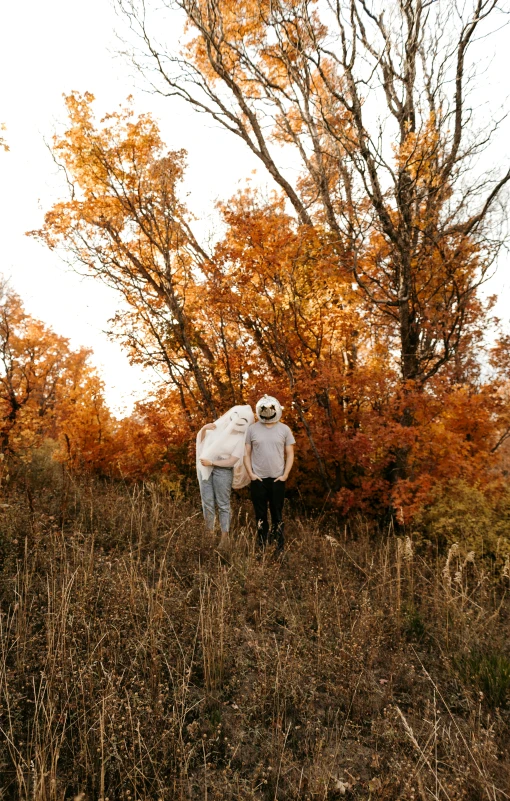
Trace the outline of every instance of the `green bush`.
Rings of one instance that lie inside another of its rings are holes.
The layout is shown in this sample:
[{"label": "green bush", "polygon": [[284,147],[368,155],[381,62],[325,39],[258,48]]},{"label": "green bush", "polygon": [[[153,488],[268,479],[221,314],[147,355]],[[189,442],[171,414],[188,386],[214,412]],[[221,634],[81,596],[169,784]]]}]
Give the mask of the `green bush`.
[{"label": "green bush", "polygon": [[403,608],[404,615],[403,620],[403,630],[406,637],[409,640],[421,641],[426,633],[426,627],[421,613],[415,606],[415,605],[411,603]]},{"label": "green bush", "polygon": [[418,539],[427,539],[446,549],[457,541],[464,551],[474,551],[476,555],[490,556],[502,562],[510,552],[510,490],[494,500],[479,487],[469,485],[466,481],[457,480],[437,487],[431,500],[413,520],[413,536]]},{"label": "green bush", "polygon": [[469,654],[462,657],[458,660],[458,666],[461,677],[482,692],[488,704],[494,708],[503,707],[507,705],[510,695],[510,660],[505,655],[498,651],[484,652],[474,648]]}]

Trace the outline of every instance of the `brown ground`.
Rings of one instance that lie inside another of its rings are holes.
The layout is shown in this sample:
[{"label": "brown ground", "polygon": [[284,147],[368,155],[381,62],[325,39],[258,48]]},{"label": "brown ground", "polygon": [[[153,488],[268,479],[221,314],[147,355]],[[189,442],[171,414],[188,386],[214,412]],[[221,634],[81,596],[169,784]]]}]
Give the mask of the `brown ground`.
[{"label": "brown ground", "polygon": [[346,528],[322,518],[289,517],[284,558],[255,550],[246,501],[236,502],[237,516],[231,552],[223,559],[203,533],[196,498],[173,498],[151,485],[133,488],[52,478],[33,487],[10,486],[0,509],[1,540],[0,771],[3,778],[0,799],[55,801],[65,798],[115,799],[265,799],[443,799],[450,801],[510,798],[510,676],[508,580],[479,559],[467,562],[463,553],[435,554],[389,532],[372,535],[361,519]]}]

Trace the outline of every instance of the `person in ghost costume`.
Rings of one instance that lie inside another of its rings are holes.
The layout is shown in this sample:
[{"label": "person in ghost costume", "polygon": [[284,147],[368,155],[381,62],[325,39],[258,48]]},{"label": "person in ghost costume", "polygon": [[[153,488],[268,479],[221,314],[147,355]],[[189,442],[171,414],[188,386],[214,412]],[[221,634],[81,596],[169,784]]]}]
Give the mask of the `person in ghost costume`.
[{"label": "person in ghost costume", "polygon": [[220,548],[227,547],[230,522],[230,497],[232,487],[238,488],[247,485],[250,479],[243,462],[246,435],[249,427],[254,420],[254,413],[249,405],[233,407],[213,423],[205,425],[198,433],[196,443],[196,463],[205,524],[208,531],[213,534],[217,509],[221,532]]},{"label": "person in ghost costume", "polygon": [[[283,550],[284,542],[283,510],[285,495],[285,484],[293,464],[295,439],[289,427],[281,422],[282,408],[277,399],[271,396],[265,395],[255,404],[258,421],[249,426],[246,438],[244,464],[251,480],[250,491],[256,519],[259,544],[263,546],[275,540],[278,551]],[[271,517],[271,529],[268,520],[268,506]]]}]

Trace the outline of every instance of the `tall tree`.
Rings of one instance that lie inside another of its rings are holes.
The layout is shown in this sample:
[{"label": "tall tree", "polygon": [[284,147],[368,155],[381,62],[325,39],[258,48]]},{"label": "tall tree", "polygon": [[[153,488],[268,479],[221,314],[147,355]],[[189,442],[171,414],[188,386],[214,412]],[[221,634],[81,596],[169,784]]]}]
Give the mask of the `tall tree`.
[{"label": "tall tree", "polygon": [[[510,176],[508,168],[480,176],[473,167],[478,155],[489,143],[498,124],[484,125],[476,136],[467,99],[473,42],[497,24],[498,0],[473,0],[472,6],[422,0],[397,0],[389,6],[378,0],[344,0],[317,5],[313,0],[175,0],[162,4],[184,14],[188,37],[181,55],[160,46],[151,34],[151,4],[137,0],[118,0],[134,31],[139,35],[146,58],[138,54],[137,62],[157,91],[180,98],[209,115],[244,142],[262,162],[304,225],[327,227],[341,263],[394,334],[403,382],[425,383],[453,358],[476,310],[476,290],[485,277],[502,241],[498,227],[498,199]],[[292,181],[281,157],[281,145],[292,149],[301,177]]]},{"label": "tall tree", "polygon": [[301,225],[285,211],[282,198],[263,203],[246,190],[223,206],[223,216],[227,226],[225,236],[217,245],[213,261],[205,268],[209,280],[211,307],[224,310],[225,319],[235,319],[253,341],[257,355],[282,399],[290,404],[314,457],[326,488],[338,490],[342,481],[344,459],[338,458],[339,440],[353,435],[357,421],[357,403],[364,391],[362,376],[367,365],[367,354],[375,356],[371,333],[360,298],[336,258],[334,246],[310,226]]},{"label": "tall tree", "polygon": [[28,456],[31,449],[47,437],[62,442],[64,458],[94,463],[106,436],[110,417],[104,401],[102,383],[89,361],[90,351],[83,348],[74,352],[69,346],[68,340],[56,334],[41,322],[27,314],[19,297],[3,283],[0,299],[0,444],[2,452]]},{"label": "tall tree", "polygon": [[223,341],[212,336],[207,326],[207,311],[203,306],[203,293],[200,283],[200,268],[208,257],[192,233],[191,216],[178,195],[185,165],[185,152],[165,152],[156,123],[146,114],[136,118],[130,108],[108,115],[100,122],[94,118],[92,109],[93,95],[75,95],[66,98],[71,126],[64,136],[55,138],[54,153],[65,169],[72,188],[72,199],[55,206],[46,216],[44,228],[37,233],[51,248],[63,244],[72,257],[74,265],[80,264],[118,291],[125,301],[125,310],[115,315],[116,334],[127,345],[133,361],[158,367],[165,380],[174,385],[180,393],[182,410],[188,417],[196,407],[209,416],[217,416],[218,401],[236,403],[237,387],[221,371]]}]

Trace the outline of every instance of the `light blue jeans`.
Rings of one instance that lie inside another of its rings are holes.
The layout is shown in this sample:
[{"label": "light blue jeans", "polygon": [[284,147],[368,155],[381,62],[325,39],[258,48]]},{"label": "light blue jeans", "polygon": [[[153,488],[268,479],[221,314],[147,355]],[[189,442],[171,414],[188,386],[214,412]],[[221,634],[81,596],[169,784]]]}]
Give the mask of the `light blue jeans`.
[{"label": "light blue jeans", "polygon": [[199,484],[203,511],[206,527],[211,534],[214,530],[215,516],[217,507],[221,531],[223,533],[229,533],[230,517],[230,498],[233,479],[233,469],[214,466],[208,481],[204,481],[199,474]]}]

